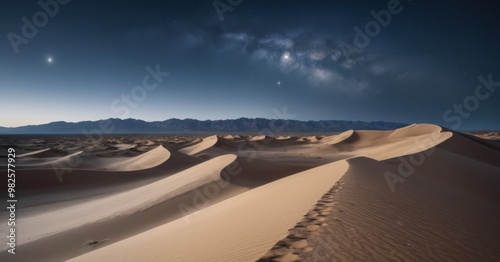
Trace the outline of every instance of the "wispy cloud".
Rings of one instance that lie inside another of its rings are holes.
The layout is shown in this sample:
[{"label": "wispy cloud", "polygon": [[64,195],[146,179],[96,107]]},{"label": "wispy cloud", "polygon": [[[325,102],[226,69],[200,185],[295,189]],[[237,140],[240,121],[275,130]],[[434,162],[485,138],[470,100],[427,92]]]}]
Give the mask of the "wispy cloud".
[{"label": "wispy cloud", "polygon": [[261,39],[257,42],[261,45],[263,45],[269,47],[273,47],[285,49],[292,49],[294,46],[294,42],[292,39],[284,37],[276,36],[272,36],[264,39]]},{"label": "wispy cloud", "polygon": [[241,42],[246,43],[250,43],[254,38],[249,35],[245,33],[227,33],[223,35],[224,38],[231,41]]},{"label": "wispy cloud", "polygon": [[381,75],[387,73],[390,68],[381,61],[376,61],[373,55],[358,53],[349,58],[344,57],[341,51],[333,40],[310,37],[304,33],[298,33],[291,36],[286,36],[273,34],[260,38],[244,32],[238,33],[227,33],[222,36],[225,41],[221,48],[226,51],[230,50],[245,53],[252,63],[263,63],[276,68],[287,74],[300,76],[308,82],[307,86],[314,88],[324,88],[357,95],[369,88],[369,77]]}]

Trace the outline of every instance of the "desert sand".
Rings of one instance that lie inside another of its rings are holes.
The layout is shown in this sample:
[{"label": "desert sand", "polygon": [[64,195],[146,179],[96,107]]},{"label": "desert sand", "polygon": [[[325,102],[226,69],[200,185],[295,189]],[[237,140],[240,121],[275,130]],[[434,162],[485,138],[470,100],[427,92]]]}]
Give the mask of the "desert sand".
[{"label": "desert sand", "polygon": [[[500,145],[494,134],[462,134],[428,124],[417,124],[391,131],[374,131],[352,130],[333,135],[290,134],[271,137],[262,135],[188,136],[109,136],[100,140],[74,136],[56,136],[36,137],[8,136],[0,138],[0,146],[5,149],[13,146],[18,154],[16,183],[18,196],[16,256],[9,254],[5,245],[0,246],[0,261],[307,261],[496,261],[500,259],[500,225]],[[6,222],[0,225],[0,234],[7,234]],[[1,210],[0,217],[5,220],[8,212]],[[6,170],[6,161],[1,161],[0,169]]]}]

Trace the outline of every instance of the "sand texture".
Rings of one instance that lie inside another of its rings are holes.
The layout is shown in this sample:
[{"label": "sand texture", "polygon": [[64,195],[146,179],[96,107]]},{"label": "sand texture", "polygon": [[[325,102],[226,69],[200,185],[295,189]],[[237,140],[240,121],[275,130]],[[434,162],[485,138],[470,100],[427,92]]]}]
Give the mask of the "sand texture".
[{"label": "sand texture", "polygon": [[[465,134],[449,131],[431,124],[416,124],[390,131],[351,130],[333,135],[306,135],[290,134],[273,137],[261,135],[187,136],[111,136],[93,140],[76,136],[0,137],[0,148],[14,147],[18,155],[16,180],[18,199],[16,256],[9,255],[5,244],[0,245],[0,261],[307,261],[500,261],[500,255],[500,208],[500,147],[495,133]],[[6,223],[1,223],[0,232],[6,234]],[[2,209],[0,215],[4,220],[9,213]],[[6,161],[0,161],[0,169],[6,170]]]}]

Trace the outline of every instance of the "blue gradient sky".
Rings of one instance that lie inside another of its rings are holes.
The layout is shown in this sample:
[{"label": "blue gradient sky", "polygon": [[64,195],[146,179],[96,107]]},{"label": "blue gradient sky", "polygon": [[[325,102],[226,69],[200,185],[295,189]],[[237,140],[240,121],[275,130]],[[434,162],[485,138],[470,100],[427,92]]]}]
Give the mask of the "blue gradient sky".
[{"label": "blue gradient sky", "polygon": [[[445,112],[474,93],[481,75],[487,78],[491,73],[493,82],[500,82],[500,60],[498,4],[494,1],[450,3],[446,1],[400,1],[402,12],[392,16],[391,22],[350,60],[338,51],[343,42],[354,46],[355,27],[364,28],[373,18],[369,12],[387,9],[387,1],[244,1],[231,12],[225,12],[222,22],[211,1],[73,1],[61,6],[58,12],[28,43],[19,45],[19,53],[15,53],[7,35],[11,32],[21,36],[22,16],[31,20],[34,14],[43,9],[34,1],[9,1],[0,4],[0,29],[3,39],[0,43],[0,90],[2,99],[0,125],[8,127],[57,121],[78,121],[111,118],[136,118],[149,121],[173,118],[222,119],[245,117],[276,118],[273,109],[284,110],[299,120],[316,120],[327,119],[401,122],[405,123],[426,122],[461,129],[500,129],[500,92],[493,92],[465,117],[454,111],[444,118]],[[170,74],[158,88],[147,92],[147,97],[127,113],[111,109],[113,101],[131,93],[148,73],[144,68],[157,66]]]}]

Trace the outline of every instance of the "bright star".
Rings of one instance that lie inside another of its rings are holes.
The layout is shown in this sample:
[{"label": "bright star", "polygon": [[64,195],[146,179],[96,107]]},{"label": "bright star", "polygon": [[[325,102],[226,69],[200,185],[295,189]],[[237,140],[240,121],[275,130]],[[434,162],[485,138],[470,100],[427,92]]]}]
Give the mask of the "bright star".
[{"label": "bright star", "polygon": [[53,61],[52,57],[48,57],[50,58],[47,58],[47,61],[49,64],[53,62]]},{"label": "bright star", "polygon": [[284,52],[281,56],[280,60],[281,60],[282,65],[291,65],[294,61],[293,56],[288,52]]}]

